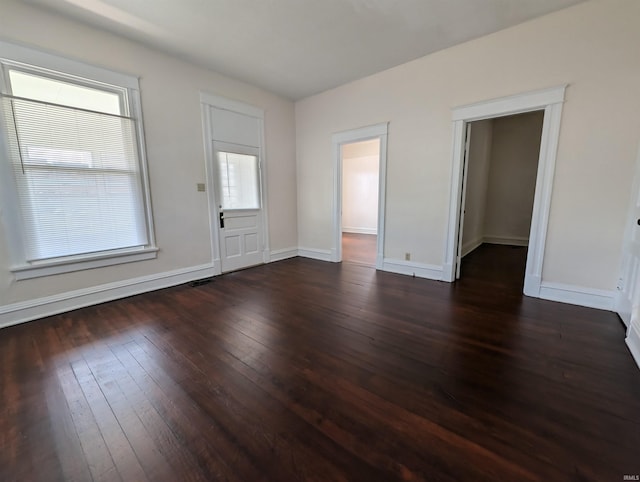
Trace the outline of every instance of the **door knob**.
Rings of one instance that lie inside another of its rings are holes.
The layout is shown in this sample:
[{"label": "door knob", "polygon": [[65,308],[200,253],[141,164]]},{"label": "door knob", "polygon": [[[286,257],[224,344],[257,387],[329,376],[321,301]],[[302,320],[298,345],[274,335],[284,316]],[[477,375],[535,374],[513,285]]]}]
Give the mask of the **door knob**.
[{"label": "door knob", "polygon": [[224,227],[224,212],[220,212],[219,215],[219,220],[220,228],[223,229]]}]

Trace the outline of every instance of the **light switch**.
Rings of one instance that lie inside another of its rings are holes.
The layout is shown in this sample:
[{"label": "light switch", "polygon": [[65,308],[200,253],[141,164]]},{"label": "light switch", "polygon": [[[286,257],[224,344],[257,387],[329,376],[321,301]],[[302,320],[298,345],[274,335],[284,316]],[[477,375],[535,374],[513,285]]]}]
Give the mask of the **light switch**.
[{"label": "light switch", "polygon": [[197,191],[200,192],[205,192],[205,184],[203,183],[197,183]]}]

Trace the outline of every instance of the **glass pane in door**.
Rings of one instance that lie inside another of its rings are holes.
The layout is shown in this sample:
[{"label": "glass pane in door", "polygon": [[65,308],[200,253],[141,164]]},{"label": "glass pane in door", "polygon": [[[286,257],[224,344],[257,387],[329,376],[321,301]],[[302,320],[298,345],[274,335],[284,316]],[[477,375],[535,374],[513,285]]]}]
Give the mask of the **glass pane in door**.
[{"label": "glass pane in door", "polygon": [[221,194],[221,204],[223,210],[242,209],[259,209],[260,207],[258,160],[257,156],[251,155],[240,154],[229,152],[217,152],[218,163],[219,183],[218,187]]}]

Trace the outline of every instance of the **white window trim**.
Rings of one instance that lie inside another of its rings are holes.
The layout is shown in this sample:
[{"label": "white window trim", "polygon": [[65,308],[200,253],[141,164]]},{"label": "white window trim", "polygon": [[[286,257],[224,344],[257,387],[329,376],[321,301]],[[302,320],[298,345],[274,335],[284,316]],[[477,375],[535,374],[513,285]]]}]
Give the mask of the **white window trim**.
[{"label": "white window trim", "polygon": [[72,75],[98,82],[115,85],[129,89],[139,90],[139,83],[137,77],[109,70],[53,54],[48,53],[23,46],[2,41],[0,41],[0,58],[20,63],[36,66],[41,68]]},{"label": "white window trim", "polygon": [[[143,247],[135,247],[117,250],[85,254],[29,263],[25,262],[22,238],[21,220],[18,215],[10,210],[5,214],[0,206],[1,219],[8,234],[8,240],[11,257],[11,264],[9,268],[17,281],[40,277],[157,258],[158,249],[156,246],[152,212],[147,160],[146,154],[139,85],[138,77],[116,72],[8,42],[0,41],[0,62],[25,64],[44,69],[101,83],[113,85],[126,89],[129,103],[129,116],[136,118],[137,144],[140,162],[140,174],[142,185],[146,227],[148,231],[148,245]],[[0,181],[5,180],[0,190],[6,194],[2,201],[8,206],[12,205],[9,201],[15,194],[15,188],[7,176],[2,175]],[[8,155],[5,137],[0,135],[0,153],[4,156]],[[4,89],[5,79],[0,76],[0,88]]]},{"label": "white window trim", "polygon": [[132,248],[125,250],[116,250],[108,252],[101,252],[97,254],[71,257],[19,266],[12,266],[11,270],[18,281],[57,274],[108,266],[125,263],[153,259],[157,257],[158,248],[154,247],[146,247],[144,248]]}]

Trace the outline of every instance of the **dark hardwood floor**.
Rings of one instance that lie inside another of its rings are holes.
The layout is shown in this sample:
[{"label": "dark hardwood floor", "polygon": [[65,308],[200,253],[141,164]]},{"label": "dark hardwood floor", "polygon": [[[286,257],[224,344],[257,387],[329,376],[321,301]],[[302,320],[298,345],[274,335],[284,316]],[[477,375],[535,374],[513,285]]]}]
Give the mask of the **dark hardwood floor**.
[{"label": "dark hardwood floor", "polygon": [[612,313],[522,297],[513,282],[499,280],[515,266],[518,250],[501,254],[483,247],[465,259],[463,278],[453,285],[386,273],[353,263],[335,264],[297,258],[226,275],[199,287],[179,286],[0,330],[0,385],[3,403],[0,418],[0,481],[110,480],[137,481],[228,480],[250,481],[269,480],[587,481],[622,481],[624,475],[640,475],[640,372],[625,347],[623,326]]},{"label": "dark hardwood floor", "polygon": [[345,262],[355,263],[373,267],[376,263],[377,236],[369,234],[342,233],[342,260]]},{"label": "dark hardwood floor", "polygon": [[[517,297],[521,296],[524,284],[524,277],[526,265],[527,247],[490,244],[482,244],[472,252],[468,254],[462,259],[461,270],[461,284],[466,285],[476,285],[481,289],[485,290],[491,285],[493,289],[510,292]],[[464,280],[469,279],[469,284]]]}]

